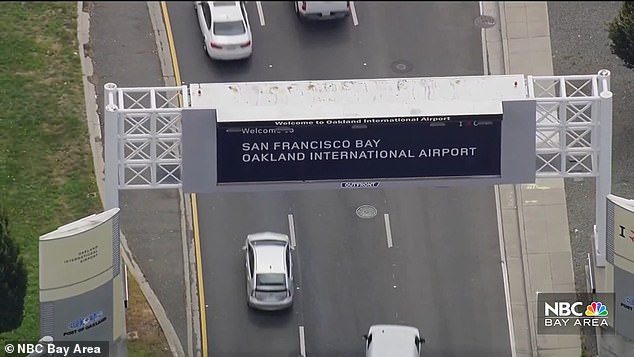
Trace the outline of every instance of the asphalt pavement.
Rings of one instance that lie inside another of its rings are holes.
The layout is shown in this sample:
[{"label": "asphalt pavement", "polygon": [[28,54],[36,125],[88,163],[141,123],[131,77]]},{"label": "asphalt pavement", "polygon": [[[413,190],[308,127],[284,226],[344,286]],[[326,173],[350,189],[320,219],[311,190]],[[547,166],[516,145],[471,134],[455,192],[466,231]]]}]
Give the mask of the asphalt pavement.
[{"label": "asphalt pavement", "polygon": [[[309,356],[363,356],[362,336],[373,323],[403,323],[418,326],[427,340],[425,350],[431,356],[487,356],[510,355],[509,336],[500,262],[500,250],[493,188],[474,188],[439,188],[373,191],[200,194],[198,200],[209,354],[239,356],[296,356],[300,353],[299,327],[304,327],[306,351]],[[334,23],[302,23],[295,17],[291,3],[262,2],[263,27],[255,3],[247,4],[253,35],[254,54],[251,59],[237,63],[214,63],[205,55],[192,3],[170,3],[168,7],[182,82],[188,83],[320,79],[371,78],[417,76],[474,75],[483,74],[481,34],[472,22],[479,13],[478,3],[356,3],[357,27],[351,17]],[[291,233],[290,220],[297,238],[295,273],[297,292],[293,309],[287,312],[263,314],[247,309],[242,246],[246,233],[268,230]],[[356,210],[361,204],[376,207],[376,216],[368,219],[356,216]],[[388,243],[385,222],[386,213],[390,218],[392,246]]]},{"label": "asphalt pavement", "polygon": [[[187,335],[186,300],[178,190],[136,190],[134,191],[120,191],[121,226],[128,243],[132,255],[164,309],[183,346],[187,346]],[[165,86],[163,78],[147,3],[143,2],[85,2],[85,9],[90,15],[90,36],[89,47],[86,51],[93,61],[94,75],[91,81],[96,87],[98,111],[103,134],[103,85],[111,81],[121,87]]]},{"label": "asphalt pavement", "polygon": [[[504,297],[501,286],[501,272],[495,258],[499,254],[496,225],[485,223],[495,217],[495,205],[489,197],[493,193],[484,189],[431,189],[375,191],[344,194],[336,193],[317,195],[298,193],[293,208],[303,282],[302,291],[307,337],[307,350],[318,356],[362,356],[358,338],[372,324],[379,322],[409,324],[419,327],[427,340],[425,350],[428,355],[459,355],[484,356],[509,354]],[[368,202],[378,209],[377,217],[370,219],[359,218],[355,213],[356,208]],[[385,213],[389,214],[391,240],[387,241],[385,226]],[[465,295],[474,298],[473,303],[465,302]],[[452,218],[461,223],[446,224]],[[470,237],[470,230],[479,232]]]},{"label": "asphalt pavement", "polygon": [[[330,79],[478,75],[483,74],[482,57],[482,45],[480,35],[472,23],[478,12],[477,3],[454,2],[363,2],[355,3],[359,26],[354,26],[351,17],[327,24],[321,23],[300,22],[295,15],[292,2],[263,2],[262,9],[265,25],[261,26],[255,2],[248,2],[247,6],[253,39],[253,56],[239,64],[210,61],[203,49],[203,39],[199,29],[193,5],[188,2],[168,2],[169,11],[182,80],[187,83]],[[401,71],[397,63],[406,65]]]}]

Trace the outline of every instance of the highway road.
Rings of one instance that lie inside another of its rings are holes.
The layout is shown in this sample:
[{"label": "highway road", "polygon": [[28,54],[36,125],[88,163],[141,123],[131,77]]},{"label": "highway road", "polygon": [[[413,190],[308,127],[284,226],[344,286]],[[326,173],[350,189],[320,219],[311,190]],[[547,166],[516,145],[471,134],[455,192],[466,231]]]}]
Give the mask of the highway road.
[{"label": "highway road", "polygon": [[[483,73],[481,40],[480,33],[473,25],[473,20],[478,14],[478,3],[440,2],[388,2],[356,3],[357,27],[350,18],[325,25],[321,23],[300,23],[294,14],[292,2],[263,2],[262,7],[265,26],[261,26],[255,1],[251,1],[247,4],[253,39],[253,56],[241,64],[214,62],[204,55],[203,42],[192,2],[169,3],[168,8],[173,28],[182,80],[188,83],[324,79],[373,78],[416,76],[476,75]],[[406,63],[405,72],[397,70],[393,64]]]},{"label": "highway road", "polygon": [[[500,260],[500,251],[493,189],[489,187],[423,189],[213,194],[198,194],[198,212],[200,224],[209,356],[246,356],[297,357],[304,346],[307,357],[363,356],[363,335],[372,323],[403,323],[419,327],[427,341],[424,356],[511,356]],[[480,31],[473,26],[473,20],[478,14],[478,3],[470,3],[355,3],[355,16],[336,23],[301,23],[296,19],[291,2],[263,2],[261,15],[254,1],[247,4],[253,35],[254,54],[250,60],[237,63],[213,63],[204,53],[192,2],[170,3],[168,7],[181,76],[184,83],[464,75],[477,75],[483,72]],[[292,310],[280,313],[259,313],[246,307],[243,245],[246,234],[264,229],[296,235],[295,257],[296,297]],[[364,204],[376,208],[376,217],[360,218],[355,210]]]}]

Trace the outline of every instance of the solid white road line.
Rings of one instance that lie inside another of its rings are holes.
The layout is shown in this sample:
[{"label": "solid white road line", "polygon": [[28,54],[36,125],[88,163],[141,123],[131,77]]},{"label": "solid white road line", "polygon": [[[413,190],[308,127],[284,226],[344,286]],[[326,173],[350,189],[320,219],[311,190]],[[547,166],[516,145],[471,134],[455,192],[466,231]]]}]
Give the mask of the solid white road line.
[{"label": "solid white road line", "polygon": [[[489,66],[488,62],[487,45],[486,37],[484,28],[482,28],[481,31],[482,51],[483,59],[484,71],[484,75],[489,75]],[[479,0],[479,11],[480,15],[484,15],[483,10],[483,2]]]},{"label": "solid white road line", "polygon": [[306,357],[306,353],[305,340],[304,326],[299,326],[299,332],[300,352],[300,356],[302,357]]},{"label": "solid white road line", "polygon": [[[504,235],[502,219],[502,211],[500,199],[500,189],[499,185],[494,185],[494,192],[496,209],[498,232],[501,260],[501,266],[503,278],[503,282],[505,297],[506,308],[511,352],[511,357],[516,357],[517,353],[516,348],[516,341],[514,331],[514,326],[511,308],[509,279],[506,258],[506,252],[504,240]],[[485,75],[489,75],[490,68],[488,62],[488,46],[486,36],[485,29],[482,29],[481,34],[483,62],[483,72]],[[479,9],[480,15],[484,15],[484,3],[479,0]]]},{"label": "solid white road line", "polygon": [[384,214],[385,226],[386,231],[387,241],[388,248],[391,248],[393,246],[392,235],[391,229],[390,222],[389,214],[385,213],[387,214]]},{"label": "solid white road line", "polygon": [[260,22],[261,26],[265,26],[265,22],[261,1],[256,1],[256,5]]},{"label": "solid white road line", "polygon": [[350,8],[353,22],[354,26],[358,26],[358,24],[359,24],[354,1],[350,1]]},{"label": "solid white road line", "polygon": [[501,207],[499,185],[495,185],[494,189],[497,218],[498,233],[501,258],[501,264],[503,279],[503,283],[505,295],[506,308],[510,340],[511,354],[512,357],[516,357],[516,343],[515,339],[513,321],[511,309],[510,293],[509,280],[506,262],[506,258],[502,218],[502,211]]},{"label": "solid white road line", "polygon": [[294,219],[292,214],[288,214],[289,231],[290,233],[291,246],[294,248],[296,245],[296,239],[295,232]]}]

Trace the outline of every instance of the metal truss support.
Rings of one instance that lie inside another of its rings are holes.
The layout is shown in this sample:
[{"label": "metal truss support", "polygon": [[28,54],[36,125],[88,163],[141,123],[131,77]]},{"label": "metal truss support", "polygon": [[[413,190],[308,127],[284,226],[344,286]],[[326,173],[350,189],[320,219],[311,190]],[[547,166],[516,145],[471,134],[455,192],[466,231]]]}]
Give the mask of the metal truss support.
[{"label": "metal truss support", "polygon": [[104,121],[104,168],[105,172],[104,205],[105,211],[114,208],[119,208],[119,192],[120,184],[118,171],[119,161],[118,149],[121,139],[118,133],[119,119],[118,108],[115,101],[116,89],[116,85],[111,83],[104,84],[104,106],[105,110]]},{"label": "metal truss support", "polygon": [[612,185],[612,132],[613,94],[609,89],[609,79],[610,73],[606,69],[603,80],[608,89],[600,93],[601,99],[601,112],[600,117],[606,119],[601,121],[600,126],[600,144],[599,167],[600,171],[596,181],[596,191],[595,196],[596,204],[596,219],[594,229],[594,244],[596,255],[597,266],[604,267],[606,264],[606,248],[607,220],[607,196],[611,193]]},{"label": "metal truss support", "polygon": [[182,108],[189,106],[186,86],[151,88],[118,88],[113,82],[104,85],[105,93],[105,118],[104,129],[105,133],[106,209],[118,207],[118,189],[181,188],[181,124]]},{"label": "metal truss support", "polygon": [[595,225],[593,234],[595,261],[597,266],[605,266],[606,208],[606,198],[611,192],[612,108],[612,93],[610,89],[610,71],[602,70],[596,75],[545,76],[527,76],[529,97],[535,99],[537,104],[537,131],[536,135],[537,177],[559,177],[564,178],[587,177],[596,177]]},{"label": "metal truss support", "polygon": [[[602,70],[595,75],[549,76],[527,76],[528,97],[535,100],[537,105],[536,158],[537,162],[536,176],[567,178],[596,177],[596,224],[594,228],[594,245],[596,266],[605,266],[606,208],[606,198],[611,192],[612,104],[612,94],[610,90],[610,71]],[[178,188],[182,186],[181,127],[182,108],[190,107],[188,86],[132,88],[120,88],[109,82],[105,87],[105,142],[106,210],[118,206],[118,189]]]},{"label": "metal truss support", "polygon": [[119,207],[119,176],[118,172],[119,158],[117,152],[117,148],[119,144],[120,138],[117,132],[117,124],[119,120],[116,106],[112,104],[106,104],[105,108],[104,125],[104,171],[105,169],[104,206],[105,210]]}]

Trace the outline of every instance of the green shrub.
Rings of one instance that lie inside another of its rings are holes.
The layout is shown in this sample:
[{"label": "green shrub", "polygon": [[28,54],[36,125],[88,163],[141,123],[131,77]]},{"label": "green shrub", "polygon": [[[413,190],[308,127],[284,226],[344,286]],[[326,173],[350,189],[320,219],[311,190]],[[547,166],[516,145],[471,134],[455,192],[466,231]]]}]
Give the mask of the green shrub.
[{"label": "green shrub", "polygon": [[609,31],[610,47],[613,54],[617,55],[620,59],[624,61],[626,67],[631,69],[634,68],[634,1],[624,1],[617,17],[609,24]]},{"label": "green shrub", "polygon": [[26,292],[27,278],[27,273],[22,259],[20,255],[19,249],[11,237],[9,231],[9,220],[8,213],[0,207],[0,332],[4,332],[13,330],[19,327],[22,322],[24,310],[24,300]]}]

